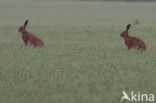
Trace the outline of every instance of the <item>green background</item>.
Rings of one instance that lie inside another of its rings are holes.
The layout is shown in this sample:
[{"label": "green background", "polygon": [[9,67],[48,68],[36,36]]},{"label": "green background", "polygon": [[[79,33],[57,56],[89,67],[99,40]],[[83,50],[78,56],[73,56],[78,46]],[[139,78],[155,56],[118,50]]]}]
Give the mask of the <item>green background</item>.
[{"label": "green background", "polygon": [[[40,0],[1,0],[0,3],[0,76],[0,103],[121,103],[122,92],[124,89],[129,95],[132,90],[137,93],[139,91],[142,93],[156,93],[156,40],[156,12],[156,2],[102,2],[96,1],[92,2],[82,1],[62,1]],[[132,26],[129,32],[131,36],[135,36],[145,41],[147,45],[147,51],[142,53],[133,49],[128,51],[123,39],[119,36],[125,29],[127,24],[129,23],[133,24],[136,19],[140,20],[140,25],[132,25]],[[45,44],[44,48],[35,47],[35,48],[29,46],[25,47],[21,38],[21,34],[18,32],[18,28],[23,25],[27,18],[29,21],[27,29],[34,34],[43,40]],[[123,102],[128,103],[128,100]]]}]

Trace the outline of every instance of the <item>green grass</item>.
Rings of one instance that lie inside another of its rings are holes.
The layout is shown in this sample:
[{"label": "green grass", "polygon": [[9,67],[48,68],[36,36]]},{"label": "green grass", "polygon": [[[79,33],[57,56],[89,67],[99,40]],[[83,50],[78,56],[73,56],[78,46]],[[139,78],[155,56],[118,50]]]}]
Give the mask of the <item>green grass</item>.
[{"label": "green grass", "polygon": [[[69,1],[54,1],[46,0],[48,1],[26,0],[15,0],[11,2],[8,0],[1,0],[0,3],[0,79],[0,103],[120,103],[123,89],[128,93],[132,90],[136,92],[156,94],[156,41],[156,12],[155,14],[156,7],[156,3],[140,2],[134,2],[130,3],[124,2],[91,2]],[[131,35],[141,38],[147,45],[147,51],[143,53],[139,51],[133,50],[128,51],[120,34],[128,23],[133,23],[134,19],[138,19],[142,25],[134,26],[129,31]],[[45,48],[39,48],[25,47],[18,29],[23,24],[26,19],[29,19],[28,30],[29,31],[35,34],[45,42]]]}]

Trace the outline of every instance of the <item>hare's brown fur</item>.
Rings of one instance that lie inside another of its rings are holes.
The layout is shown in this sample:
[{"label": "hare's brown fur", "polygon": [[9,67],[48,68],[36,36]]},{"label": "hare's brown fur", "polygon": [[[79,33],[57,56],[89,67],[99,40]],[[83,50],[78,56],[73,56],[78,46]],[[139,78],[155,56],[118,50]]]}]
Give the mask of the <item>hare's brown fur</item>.
[{"label": "hare's brown fur", "polygon": [[38,46],[43,47],[44,46],[44,42],[40,39],[31,33],[26,31],[26,27],[28,23],[28,20],[26,20],[24,24],[24,26],[20,27],[18,31],[21,32],[22,35],[22,39],[26,46],[27,45]]},{"label": "hare's brown fur", "polygon": [[136,48],[134,49],[139,50],[145,51],[147,48],[146,49],[146,44],[140,39],[136,37],[129,36],[128,30],[129,30],[131,26],[132,25],[128,24],[126,29],[127,30],[122,33],[121,34],[120,36],[124,38],[125,44],[127,45],[128,49],[128,50],[132,48]]}]

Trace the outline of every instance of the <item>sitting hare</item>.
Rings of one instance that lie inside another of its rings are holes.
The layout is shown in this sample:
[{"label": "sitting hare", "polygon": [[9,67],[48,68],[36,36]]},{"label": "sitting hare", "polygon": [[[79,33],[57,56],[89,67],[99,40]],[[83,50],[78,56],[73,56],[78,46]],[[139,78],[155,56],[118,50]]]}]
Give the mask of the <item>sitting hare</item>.
[{"label": "sitting hare", "polygon": [[140,25],[140,22],[136,19],[133,24],[134,25]]},{"label": "sitting hare", "polygon": [[24,26],[20,27],[18,31],[21,32],[22,36],[22,40],[24,41],[25,45],[31,45],[35,47],[38,46],[43,47],[44,45],[43,41],[34,35],[29,32],[26,31],[26,27],[28,23],[28,20],[26,20],[24,24]]},{"label": "sitting hare", "polygon": [[145,51],[146,49],[146,44],[140,39],[136,37],[129,36],[128,31],[130,29],[131,25],[129,24],[128,23],[126,30],[127,31],[122,32],[120,36],[124,38],[125,44],[128,46],[128,50],[132,48],[136,48],[134,49],[139,50]]}]

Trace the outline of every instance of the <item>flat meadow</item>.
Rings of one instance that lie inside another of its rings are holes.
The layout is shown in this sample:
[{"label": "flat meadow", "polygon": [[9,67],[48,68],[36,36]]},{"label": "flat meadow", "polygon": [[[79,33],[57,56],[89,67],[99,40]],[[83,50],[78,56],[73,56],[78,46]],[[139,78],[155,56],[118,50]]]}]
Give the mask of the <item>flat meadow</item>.
[{"label": "flat meadow", "polygon": [[[34,0],[0,0],[0,103],[121,103],[122,91],[126,91],[129,95],[130,91],[145,93],[151,93],[156,94],[156,12],[156,2],[105,2],[95,1],[91,2],[83,1],[68,1]],[[128,23],[132,23],[137,19],[140,21],[141,25],[133,25],[128,33],[132,36],[138,37],[146,43],[148,51],[142,52],[132,49],[128,51],[123,39],[119,36],[125,29]],[[29,19],[27,30],[42,39],[45,44],[44,48],[25,46],[21,38],[21,34],[18,32],[18,28],[23,25],[26,19]],[[124,101],[125,103],[129,103],[128,101]]]}]

